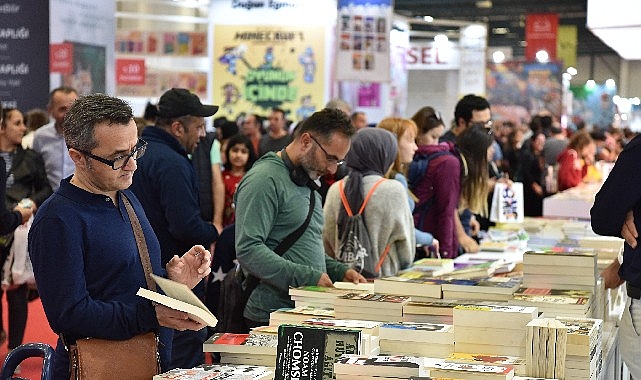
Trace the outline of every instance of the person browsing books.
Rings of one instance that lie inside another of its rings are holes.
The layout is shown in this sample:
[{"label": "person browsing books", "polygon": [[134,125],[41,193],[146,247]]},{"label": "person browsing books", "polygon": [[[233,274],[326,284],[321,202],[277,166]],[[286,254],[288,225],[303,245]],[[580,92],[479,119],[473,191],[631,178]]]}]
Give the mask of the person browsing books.
[{"label": "person browsing books", "polygon": [[[139,288],[146,287],[146,280],[133,228],[125,203],[128,199],[141,226],[142,236],[147,248],[153,273],[165,276],[192,288],[210,273],[211,255],[203,246],[193,246],[181,256],[173,256],[166,266],[162,268],[160,245],[138,199],[128,188],[139,160],[145,152],[146,142],[138,138],[136,126],[130,106],[120,99],[100,94],[93,94],[81,98],[72,105],[63,122],[64,139],[76,168],[73,175],[62,180],[60,186],[39,208],[29,234],[29,250],[36,280],[47,319],[53,331],[65,338],[58,339],[54,357],[53,379],[69,378],[69,360],[65,345],[85,337],[120,340],[151,331],[156,331],[160,340],[160,358],[163,371],[168,371],[173,330],[201,330],[205,325],[189,319],[186,313],[158,305],[135,294]],[[127,362],[112,364],[126,366]]]},{"label": "person browsing books", "polygon": [[[144,128],[141,136],[149,145],[145,158],[138,163],[138,169],[133,176],[131,189],[140,201],[160,243],[163,265],[170,261],[174,254],[188,250],[194,243],[209,248],[218,237],[219,233],[217,226],[202,218],[200,209],[198,177],[189,157],[195,150],[205,136],[205,117],[211,117],[218,111],[218,105],[203,105],[197,95],[185,89],[174,88],[163,93],[158,102],[158,113],[155,125]],[[204,363],[203,343],[207,337],[206,329],[197,332],[189,331],[179,331],[174,334],[172,357],[172,367],[191,368]],[[204,282],[194,288],[194,293],[200,297],[205,297]]]},{"label": "person browsing books", "polygon": [[[326,108],[313,114],[300,125],[294,133],[293,140],[286,148],[277,153],[269,152],[259,159],[241,180],[235,196],[236,210],[235,234],[237,259],[245,271],[260,279],[260,283],[252,293],[244,310],[244,316],[249,327],[268,324],[270,312],[283,307],[294,307],[288,293],[288,288],[309,285],[332,286],[333,281],[365,282],[364,278],[356,271],[326,255],[323,250],[322,235],[323,218],[320,197],[316,190],[318,177],[330,173],[335,173],[350,149],[350,138],[355,133],[348,116],[343,111]],[[279,243],[303,224],[309,212],[311,197],[315,197],[311,218],[307,227],[293,245],[281,257],[273,251]]]},{"label": "person browsing books", "polygon": [[618,343],[622,358],[634,378],[641,378],[641,362],[637,359],[641,353],[641,338],[638,334],[637,329],[641,324],[641,259],[641,247],[638,243],[638,233],[641,229],[641,177],[637,174],[641,172],[641,137],[637,136],[627,144],[625,148],[620,154],[612,170],[596,195],[594,204],[590,211],[592,229],[599,235],[623,237],[625,241],[623,253],[601,272],[606,288],[616,288],[625,281],[628,295],[619,327],[619,336]]},{"label": "person browsing books", "polygon": [[[400,270],[408,268],[414,260],[416,248],[413,219],[407,198],[407,191],[399,181],[385,179],[385,175],[393,165],[397,157],[397,138],[392,132],[379,128],[365,128],[358,131],[353,139],[351,148],[345,159],[350,175],[330,186],[324,207],[324,218],[323,239],[326,253],[339,260],[350,264],[366,277],[372,278],[396,275]],[[364,201],[368,199],[362,213],[362,217],[371,246],[369,251],[340,247],[345,241],[341,239],[349,225],[347,212],[342,200],[341,187],[352,214],[357,214]]]}]

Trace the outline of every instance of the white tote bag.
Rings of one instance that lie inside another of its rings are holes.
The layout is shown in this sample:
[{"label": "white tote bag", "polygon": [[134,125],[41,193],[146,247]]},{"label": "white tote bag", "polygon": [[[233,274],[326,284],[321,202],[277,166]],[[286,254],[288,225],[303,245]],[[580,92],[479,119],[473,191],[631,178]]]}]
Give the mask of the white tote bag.
[{"label": "white tote bag", "polygon": [[14,233],[14,237],[10,252],[2,268],[2,278],[1,285],[5,288],[15,285],[29,284],[34,286],[35,280],[32,264],[28,252],[28,233],[33,220],[33,215],[27,222],[17,227]]}]

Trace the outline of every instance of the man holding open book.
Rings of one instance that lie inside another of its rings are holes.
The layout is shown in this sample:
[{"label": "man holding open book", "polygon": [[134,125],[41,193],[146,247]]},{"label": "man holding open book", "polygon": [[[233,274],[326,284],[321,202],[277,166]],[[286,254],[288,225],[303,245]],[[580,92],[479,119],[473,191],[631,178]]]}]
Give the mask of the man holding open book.
[{"label": "man holding open book", "polygon": [[[169,278],[192,288],[210,272],[211,255],[203,246],[194,246],[181,257],[174,256],[163,270],[161,263],[160,246],[139,201],[128,188],[131,184],[137,161],[145,153],[146,143],[138,138],[137,131],[130,106],[122,100],[100,94],[94,94],[76,100],[66,116],[63,127],[65,141],[76,168],[72,176],[62,180],[60,186],[38,210],[29,235],[29,250],[44,309],[52,330],[60,335],[55,354],[53,379],[69,378],[69,358],[65,347],[85,337],[122,340],[154,330],[160,338],[160,358],[163,371],[169,370],[172,330],[200,330],[205,326],[188,318],[188,314],[159,305],[136,295],[139,287],[147,287],[145,271],[141,262],[148,255],[152,272]],[[114,362],[112,366],[128,366],[128,362]]]}]

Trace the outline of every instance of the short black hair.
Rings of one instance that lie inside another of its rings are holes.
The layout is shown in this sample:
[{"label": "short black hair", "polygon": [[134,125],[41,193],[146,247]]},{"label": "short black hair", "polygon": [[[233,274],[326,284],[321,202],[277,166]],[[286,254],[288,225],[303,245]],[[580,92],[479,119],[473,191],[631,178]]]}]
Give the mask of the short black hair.
[{"label": "short black hair", "polygon": [[490,108],[489,102],[483,97],[476,95],[472,94],[468,94],[461,98],[456,105],[454,115],[456,124],[460,118],[464,119],[467,124],[472,118],[473,111],[479,111],[484,110]]}]

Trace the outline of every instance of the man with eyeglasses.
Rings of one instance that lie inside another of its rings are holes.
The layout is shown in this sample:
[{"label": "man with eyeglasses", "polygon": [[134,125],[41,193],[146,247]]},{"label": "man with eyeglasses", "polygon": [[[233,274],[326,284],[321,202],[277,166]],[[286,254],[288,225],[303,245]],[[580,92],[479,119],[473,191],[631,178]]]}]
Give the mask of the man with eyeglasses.
[{"label": "man with eyeglasses", "polygon": [[[318,191],[318,178],[329,173],[335,173],[349,150],[351,137],[355,132],[348,115],[339,110],[326,108],[313,114],[295,129],[292,143],[278,153],[270,152],[261,157],[242,179],[236,192],[236,216],[235,233],[237,258],[243,269],[260,279],[260,283],[252,293],[245,308],[244,315],[248,327],[268,325],[270,312],[283,307],[294,307],[288,293],[288,288],[308,285],[331,286],[336,281],[364,282],[365,280],[359,273],[325,255],[322,240],[323,212]],[[273,252],[279,243],[304,223],[310,208],[311,197],[314,197],[314,208],[309,224],[297,241],[281,256]]]},{"label": "man with eyeglasses", "polygon": [[[205,117],[214,116],[219,106],[201,104],[199,97],[186,89],[174,88],[165,92],[160,98],[158,104],[158,114],[155,125],[146,127],[140,137],[149,144],[144,159],[140,161],[131,188],[140,201],[160,243],[163,264],[168,263],[175,254],[194,244],[199,244],[208,248],[218,238],[219,232],[211,222],[202,219],[198,199],[198,179],[189,155],[194,152],[199,143],[205,136]],[[205,363],[201,344],[207,339],[207,333],[205,329],[199,331],[183,331],[174,333],[171,368],[190,368]],[[204,281],[194,288],[194,294],[204,298]]]},{"label": "man with eyeglasses", "polygon": [[[52,378],[60,379],[69,378],[69,358],[65,346],[85,337],[120,340],[151,331],[158,333],[160,343],[159,348],[163,370],[169,370],[172,330],[201,330],[204,325],[188,319],[187,314],[151,302],[135,294],[139,288],[147,285],[132,221],[126,203],[130,204],[140,224],[153,273],[166,276],[192,288],[210,273],[211,255],[203,246],[190,246],[187,250],[173,252],[182,256],[175,256],[167,263],[161,263],[160,245],[138,199],[128,188],[131,184],[133,175],[145,151],[146,143],[138,138],[137,129],[130,106],[122,100],[102,94],[93,94],[81,98],[72,105],[64,119],[63,130],[68,152],[76,167],[73,175],[62,180],[59,188],[39,207],[29,234],[29,251],[41,299],[51,328],[60,335],[55,352]],[[113,366],[125,366],[129,363],[113,363]]]}]

